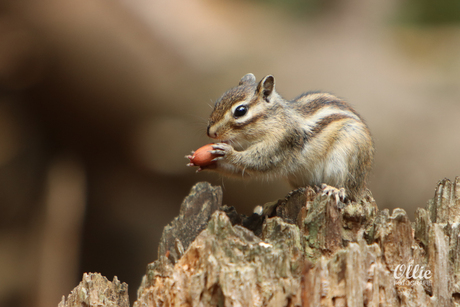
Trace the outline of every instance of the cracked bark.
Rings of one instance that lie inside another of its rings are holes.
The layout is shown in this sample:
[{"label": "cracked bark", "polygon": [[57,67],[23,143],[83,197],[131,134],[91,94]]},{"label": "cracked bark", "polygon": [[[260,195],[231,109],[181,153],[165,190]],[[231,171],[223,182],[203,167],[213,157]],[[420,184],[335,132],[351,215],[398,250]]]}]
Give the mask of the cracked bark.
[{"label": "cracked bark", "polygon": [[[207,183],[198,183],[183,202],[179,216],[165,228],[159,249],[159,259],[148,265],[134,307],[155,306],[457,306],[460,302],[460,177],[452,182],[446,179],[438,183],[434,198],[429,201],[425,209],[417,209],[414,223],[410,222],[405,211],[401,209],[379,211],[369,191],[360,202],[338,207],[333,199],[317,194],[310,188],[292,191],[286,198],[265,205],[262,215],[242,216],[230,207],[222,206],[222,190]],[[74,293],[88,293],[88,285],[82,282],[60,306],[82,306],[75,304],[79,296]],[[108,288],[121,289],[117,280],[112,283],[106,280]],[[127,306],[113,305],[100,300],[100,305],[92,305],[86,301],[84,306]],[[402,265],[414,268],[406,276],[401,270]]]}]

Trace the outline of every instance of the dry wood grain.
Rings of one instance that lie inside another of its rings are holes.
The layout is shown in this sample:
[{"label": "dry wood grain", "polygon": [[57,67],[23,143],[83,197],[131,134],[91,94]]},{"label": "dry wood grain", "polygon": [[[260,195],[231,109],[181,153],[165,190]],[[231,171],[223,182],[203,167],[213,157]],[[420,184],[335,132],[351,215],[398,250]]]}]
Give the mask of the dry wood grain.
[{"label": "dry wood grain", "polygon": [[[292,191],[286,198],[265,205],[262,215],[244,216],[221,204],[221,190],[206,183],[197,184],[182,205],[179,217],[166,228],[159,249],[159,259],[149,265],[139,290],[135,307],[158,306],[435,306],[457,306],[460,302],[460,236],[460,177],[452,182],[446,179],[438,183],[434,198],[429,201],[425,209],[419,208],[416,212],[415,222],[411,223],[403,209],[379,211],[370,193],[360,201],[346,206],[309,188]],[[203,231],[191,233],[189,225],[203,225]],[[70,306],[70,296],[67,302],[62,301],[60,306]],[[184,249],[180,252],[176,251],[178,246]]]}]

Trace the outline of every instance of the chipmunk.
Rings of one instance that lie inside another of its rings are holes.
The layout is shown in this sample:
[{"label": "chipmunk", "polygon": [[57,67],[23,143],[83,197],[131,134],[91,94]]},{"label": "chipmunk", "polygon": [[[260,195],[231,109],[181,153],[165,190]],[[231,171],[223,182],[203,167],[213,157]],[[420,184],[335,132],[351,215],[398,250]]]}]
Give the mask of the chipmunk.
[{"label": "chipmunk", "polygon": [[285,100],[275,90],[275,78],[270,74],[257,83],[254,74],[246,74],[240,81],[238,86],[229,90],[216,102],[207,126],[207,135],[217,141],[209,152],[215,156],[212,164],[200,167],[197,171],[206,170],[216,171],[225,175],[242,177],[285,178],[293,188],[312,186],[322,190],[323,194],[334,195],[337,201],[356,201],[362,196],[373,161],[374,149],[373,140],[366,124],[357,112],[347,103],[331,94],[318,92],[307,92],[291,101]]}]

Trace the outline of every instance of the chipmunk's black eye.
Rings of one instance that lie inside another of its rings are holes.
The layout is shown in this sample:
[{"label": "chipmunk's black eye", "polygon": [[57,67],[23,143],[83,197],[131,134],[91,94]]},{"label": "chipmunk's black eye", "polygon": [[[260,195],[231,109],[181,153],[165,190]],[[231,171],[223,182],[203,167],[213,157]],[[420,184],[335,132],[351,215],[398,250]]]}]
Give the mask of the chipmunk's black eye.
[{"label": "chipmunk's black eye", "polygon": [[244,105],[241,105],[237,107],[234,112],[234,117],[237,118],[243,116],[247,113],[248,109],[248,107]]}]

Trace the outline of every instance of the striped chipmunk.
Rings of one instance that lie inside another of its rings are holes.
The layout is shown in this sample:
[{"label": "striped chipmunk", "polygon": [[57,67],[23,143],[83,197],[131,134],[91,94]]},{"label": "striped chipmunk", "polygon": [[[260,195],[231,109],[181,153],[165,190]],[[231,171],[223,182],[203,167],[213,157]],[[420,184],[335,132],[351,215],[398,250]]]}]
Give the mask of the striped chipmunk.
[{"label": "striped chipmunk", "polygon": [[225,92],[215,104],[207,126],[207,135],[217,142],[209,145],[210,162],[205,165],[194,163],[191,155],[187,156],[191,161],[188,166],[201,166],[197,171],[206,170],[215,171],[227,176],[255,178],[282,178],[288,181],[293,188],[311,186],[322,192],[344,202],[360,200],[373,162],[374,149],[373,140],[367,126],[359,114],[347,103],[331,94],[318,92],[308,92],[291,101],[285,100],[275,91],[275,78],[271,75],[266,76],[258,84],[254,75],[249,73],[240,80],[239,85]]}]

